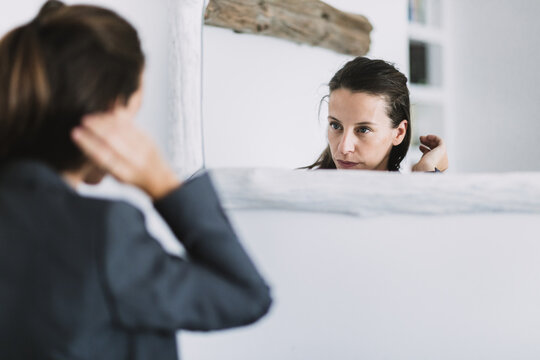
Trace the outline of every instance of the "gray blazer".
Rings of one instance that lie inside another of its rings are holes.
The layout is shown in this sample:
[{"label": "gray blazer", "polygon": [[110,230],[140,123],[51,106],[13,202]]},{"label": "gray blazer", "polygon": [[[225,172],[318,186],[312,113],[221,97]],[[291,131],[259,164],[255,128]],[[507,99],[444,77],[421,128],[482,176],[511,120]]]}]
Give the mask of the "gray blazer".
[{"label": "gray blazer", "polygon": [[169,255],[146,230],[142,213],[127,203],[82,197],[68,187],[55,171],[38,162],[24,161],[0,166],[0,359],[131,359],[177,359],[175,331],[179,329],[204,330],[221,329],[253,323],[267,312],[271,303],[269,289],[244,251],[224,214],[208,175],[203,175],[188,182],[154,205],[185,248],[190,260]]}]

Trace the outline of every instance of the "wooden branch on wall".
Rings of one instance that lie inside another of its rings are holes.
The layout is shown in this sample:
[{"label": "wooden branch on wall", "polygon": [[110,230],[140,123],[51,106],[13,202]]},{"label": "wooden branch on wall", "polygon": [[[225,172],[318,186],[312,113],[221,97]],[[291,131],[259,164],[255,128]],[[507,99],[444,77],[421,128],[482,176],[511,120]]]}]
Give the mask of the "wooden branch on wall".
[{"label": "wooden branch on wall", "polygon": [[205,13],[205,24],[219,27],[228,28],[240,33],[247,33],[265,35],[288,40],[298,43],[304,43],[333,50],[339,53],[358,56],[365,55],[369,50],[372,26],[367,18],[361,15],[342,12],[319,0],[210,0]]}]

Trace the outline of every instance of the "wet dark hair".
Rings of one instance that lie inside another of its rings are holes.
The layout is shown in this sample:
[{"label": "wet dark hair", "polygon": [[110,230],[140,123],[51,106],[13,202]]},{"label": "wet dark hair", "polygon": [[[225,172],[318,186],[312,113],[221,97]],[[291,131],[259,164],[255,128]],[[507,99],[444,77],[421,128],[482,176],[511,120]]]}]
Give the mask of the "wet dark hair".
[{"label": "wet dark hair", "polygon": [[[398,127],[402,120],[407,120],[408,124],[406,134],[402,142],[392,148],[389,156],[388,171],[399,171],[401,162],[405,157],[410,146],[411,136],[410,108],[409,91],[407,87],[407,78],[391,64],[382,60],[374,60],[363,57],[357,57],[347,63],[334,75],[329,84],[330,93],[338,89],[346,89],[352,92],[357,92],[384,97],[387,104],[387,114],[391,121],[394,128]],[[315,163],[306,167],[308,169],[336,169],[329,146],[327,146]]]},{"label": "wet dark hair", "polygon": [[11,31],[0,40],[0,163],[22,158],[35,159],[45,162],[58,171],[79,169],[87,159],[71,140],[70,131],[79,124],[83,115],[110,110],[118,100],[126,104],[132,94],[139,88],[141,75],[144,65],[144,57],[137,32],[127,21],[112,11],[99,7],[78,5],[68,6],[59,1],[47,1],[32,21]]}]

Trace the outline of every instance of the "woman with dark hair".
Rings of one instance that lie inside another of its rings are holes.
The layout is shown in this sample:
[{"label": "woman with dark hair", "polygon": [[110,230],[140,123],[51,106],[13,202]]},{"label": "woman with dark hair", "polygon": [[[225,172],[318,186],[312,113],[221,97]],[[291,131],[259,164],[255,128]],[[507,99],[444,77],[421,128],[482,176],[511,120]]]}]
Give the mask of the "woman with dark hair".
[{"label": "woman with dark hair", "polygon": [[[58,1],[48,1],[34,20],[13,30],[0,40],[0,359],[177,359],[175,330],[213,330],[249,324],[265,314],[271,302],[268,288],[240,244],[223,212],[209,176],[205,174],[182,184],[148,136],[135,127],[133,120],[142,99],[141,79],[144,66],[144,58],[136,30],[124,19],[110,10],[92,6],[67,6]],[[189,260],[169,255],[146,231],[143,214],[123,202],[85,198],[73,191],[81,182],[98,183],[107,173],[120,181],[138,187],[152,198],[155,207],[185,247]]]},{"label": "woman with dark hair", "polygon": [[[363,57],[359,57],[350,61],[334,75],[329,84],[328,109],[328,145],[316,162],[306,168],[311,169],[354,169],[398,171],[410,145],[411,132],[409,91],[407,87],[407,78],[392,65],[381,60],[373,60]],[[447,169],[448,163],[445,144],[442,139],[434,135],[420,136],[421,148],[423,155],[419,162],[413,166],[413,171],[443,171]]]}]

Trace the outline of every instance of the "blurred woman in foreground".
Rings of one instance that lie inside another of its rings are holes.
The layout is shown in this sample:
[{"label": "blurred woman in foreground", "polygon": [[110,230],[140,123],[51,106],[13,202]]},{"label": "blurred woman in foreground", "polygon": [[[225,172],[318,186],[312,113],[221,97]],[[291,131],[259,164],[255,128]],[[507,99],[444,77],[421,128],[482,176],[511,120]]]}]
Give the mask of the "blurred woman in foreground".
[{"label": "blurred woman in foreground", "polygon": [[[182,184],[147,136],[135,127],[133,119],[141,103],[144,60],[137,33],[129,23],[112,11],[92,6],[67,6],[57,1],[48,1],[32,22],[10,31],[0,43],[0,359],[177,359],[175,330],[213,330],[249,324],[265,314],[271,302],[268,288],[240,244],[221,208],[210,178],[204,175]],[[168,255],[145,229],[143,214],[123,202],[83,198],[74,191],[81,182],[97,184],[106,173],[120,181],[140,188],[152,198],[155,207],[185,247],[189,260]]]}]

